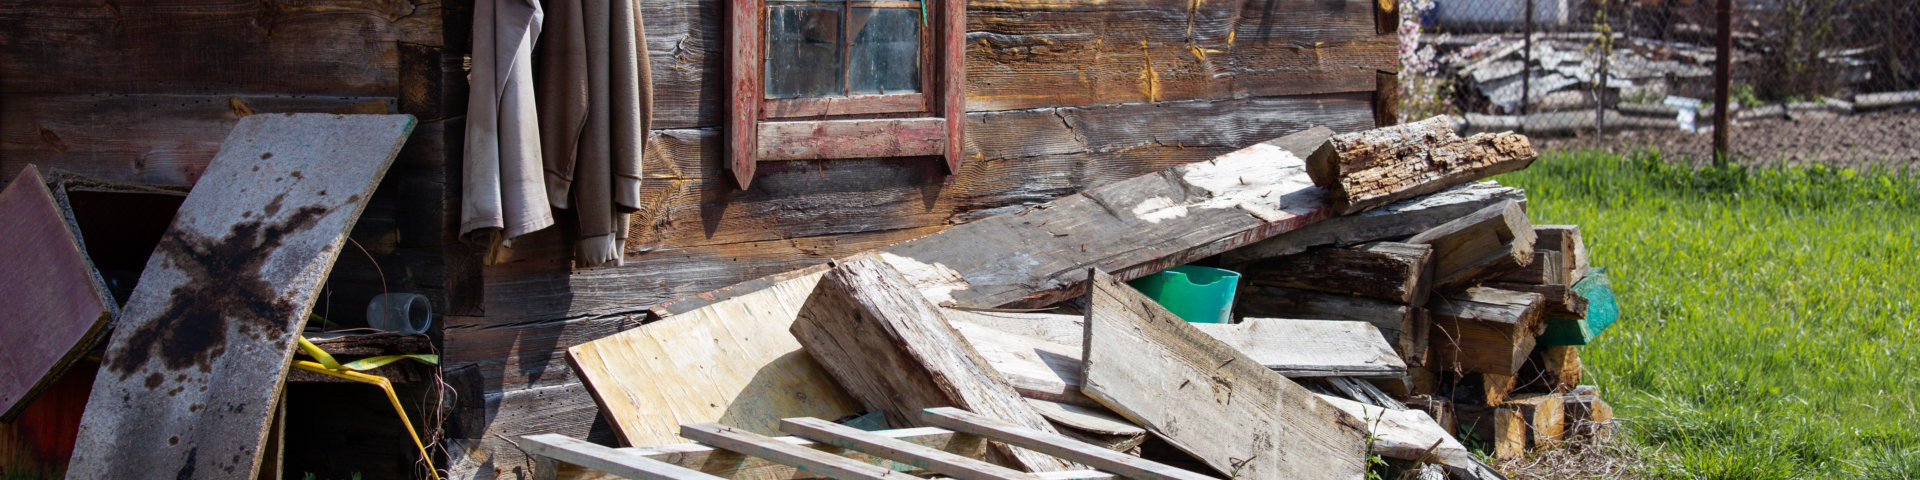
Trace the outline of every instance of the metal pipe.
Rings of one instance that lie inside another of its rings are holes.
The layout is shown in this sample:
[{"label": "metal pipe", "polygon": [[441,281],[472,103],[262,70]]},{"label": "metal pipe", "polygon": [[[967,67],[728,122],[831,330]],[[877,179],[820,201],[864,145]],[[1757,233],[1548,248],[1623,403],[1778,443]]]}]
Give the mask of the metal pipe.
[{"label": "metal pipe", "polygon": [[1525,4],[1523,51],[1522,94],[1519,107],[1520,121],[1519,129],[1522,133],[1526,133],[1527,116],[1530,112],[1529,104],[1531,95],[1531,79],[1534,67],[1533,48],[1533,42],[1535,23],[1535,0],[1522,0]]},{"label": "metal pipe", "polygon": [[1714,163],[1717,167],[1726,165],[1730,154],[1729,143],[1729,128],[1732,46],[1732,20],[1733,0],[1718,0],[1716,8],[1717,39],[1715,77],[1714,108]]}]

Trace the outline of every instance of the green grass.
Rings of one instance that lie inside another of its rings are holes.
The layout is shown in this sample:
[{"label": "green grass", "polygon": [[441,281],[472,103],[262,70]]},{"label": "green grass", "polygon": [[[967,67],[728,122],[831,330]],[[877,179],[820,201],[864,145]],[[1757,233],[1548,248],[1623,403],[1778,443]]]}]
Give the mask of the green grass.
[{"label": "green grass", "polygon": [[1627,157],[1600,153],[1579,152],[1547,155],[1527,170],[1501,176],[1499,181],[1528,190],[1530,216],[1537,223],[1580,224],[1594,264],[1609,267],[1623,313],[1621,321],[1581,352],[1589,377],[1625,421],[1625,437],[1645,453],[1647,475],[1660,478],[1743,479],[1836,478],[1920,478],[1920,353],[1915,330],[1920,300],[1920,189],[1911,173],[1865,174],[1821,168],[1694,169],[1665,162],[1654,152]]}]

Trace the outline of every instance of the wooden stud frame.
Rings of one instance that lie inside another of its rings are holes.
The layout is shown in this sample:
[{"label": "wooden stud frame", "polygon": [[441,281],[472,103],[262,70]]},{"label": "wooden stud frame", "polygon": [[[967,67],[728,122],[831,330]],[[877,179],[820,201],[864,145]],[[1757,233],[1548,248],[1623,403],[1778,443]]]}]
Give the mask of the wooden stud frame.
[{"label": "wooden stud frame", "polygon": [[729,0],[728,45],[727,163],[741,189],[749,188],[759,161],[942,155],[950,173],[957,172],[963,155],[965,2],[961,0],[924,0],[930,20],[921,35],[922,93],[783,99],[767,99],[764,92],[765,33],[767,10],[766,0]]}]

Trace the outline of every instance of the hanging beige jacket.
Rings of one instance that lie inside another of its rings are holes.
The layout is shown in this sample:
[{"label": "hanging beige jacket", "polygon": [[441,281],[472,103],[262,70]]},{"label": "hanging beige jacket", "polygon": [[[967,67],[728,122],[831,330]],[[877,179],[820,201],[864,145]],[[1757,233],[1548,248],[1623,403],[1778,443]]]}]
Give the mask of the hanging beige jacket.
[{"label": "hanging beige jacket", "polygon": [[492,247],[554,224],[545,184],[541,180],[542,157],[534,94],[533,52],[536,38],[541,34],[542,8],[532,0],[477,0],[474,7],[472,67],[463,164],[463,193],[460,233],[467,241]]},{"label": "hanging beige jacket", "polygon": [[582,268],[621,262],[630,214],[638,209],[642,151],[650,126],[651,82],[638,3],[632,0],[546,0],[547,22],[538,57],[537,90],[547,199],[553,207],[571,210],[578,219],[580,238],[575,246],[576,266]]}]

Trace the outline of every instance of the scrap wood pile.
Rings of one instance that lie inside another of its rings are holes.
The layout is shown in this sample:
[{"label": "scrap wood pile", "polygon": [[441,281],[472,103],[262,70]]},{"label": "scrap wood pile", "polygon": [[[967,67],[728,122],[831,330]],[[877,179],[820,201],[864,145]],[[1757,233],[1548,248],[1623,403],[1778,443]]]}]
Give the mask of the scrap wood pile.
[{"label": "scrap wood pile", "polygon": [[[1371,467],[1405,478],[1502,478],[1464,446],[1476,442],[1500,456],[1610,434],[1612,412],[1593,387],[1581,385],[1577,346],[1587,343],[1617,317],[1604,270],[1590,266],[1577,227],[1529,224],[1521,191],[1478,179],[1527,167],[1537,156],[1524,136],[1507,133],[1457,137],[1445,119],[1437,119],[1339,136],[1321,127],[1196,163],[1115,183],[821,266],[768,277],[652,308],[659,320],[569,349],[568,358],[626,447],[612,448],[552,434],[521,437],[523,448],[559,461],[563,476],[619,475],[634,478],[875,478],[908,474],[961,478],[1362,478]],[[1232,323],[1190,323],[1126,282],[1195,261],[1244,271]]]}]

